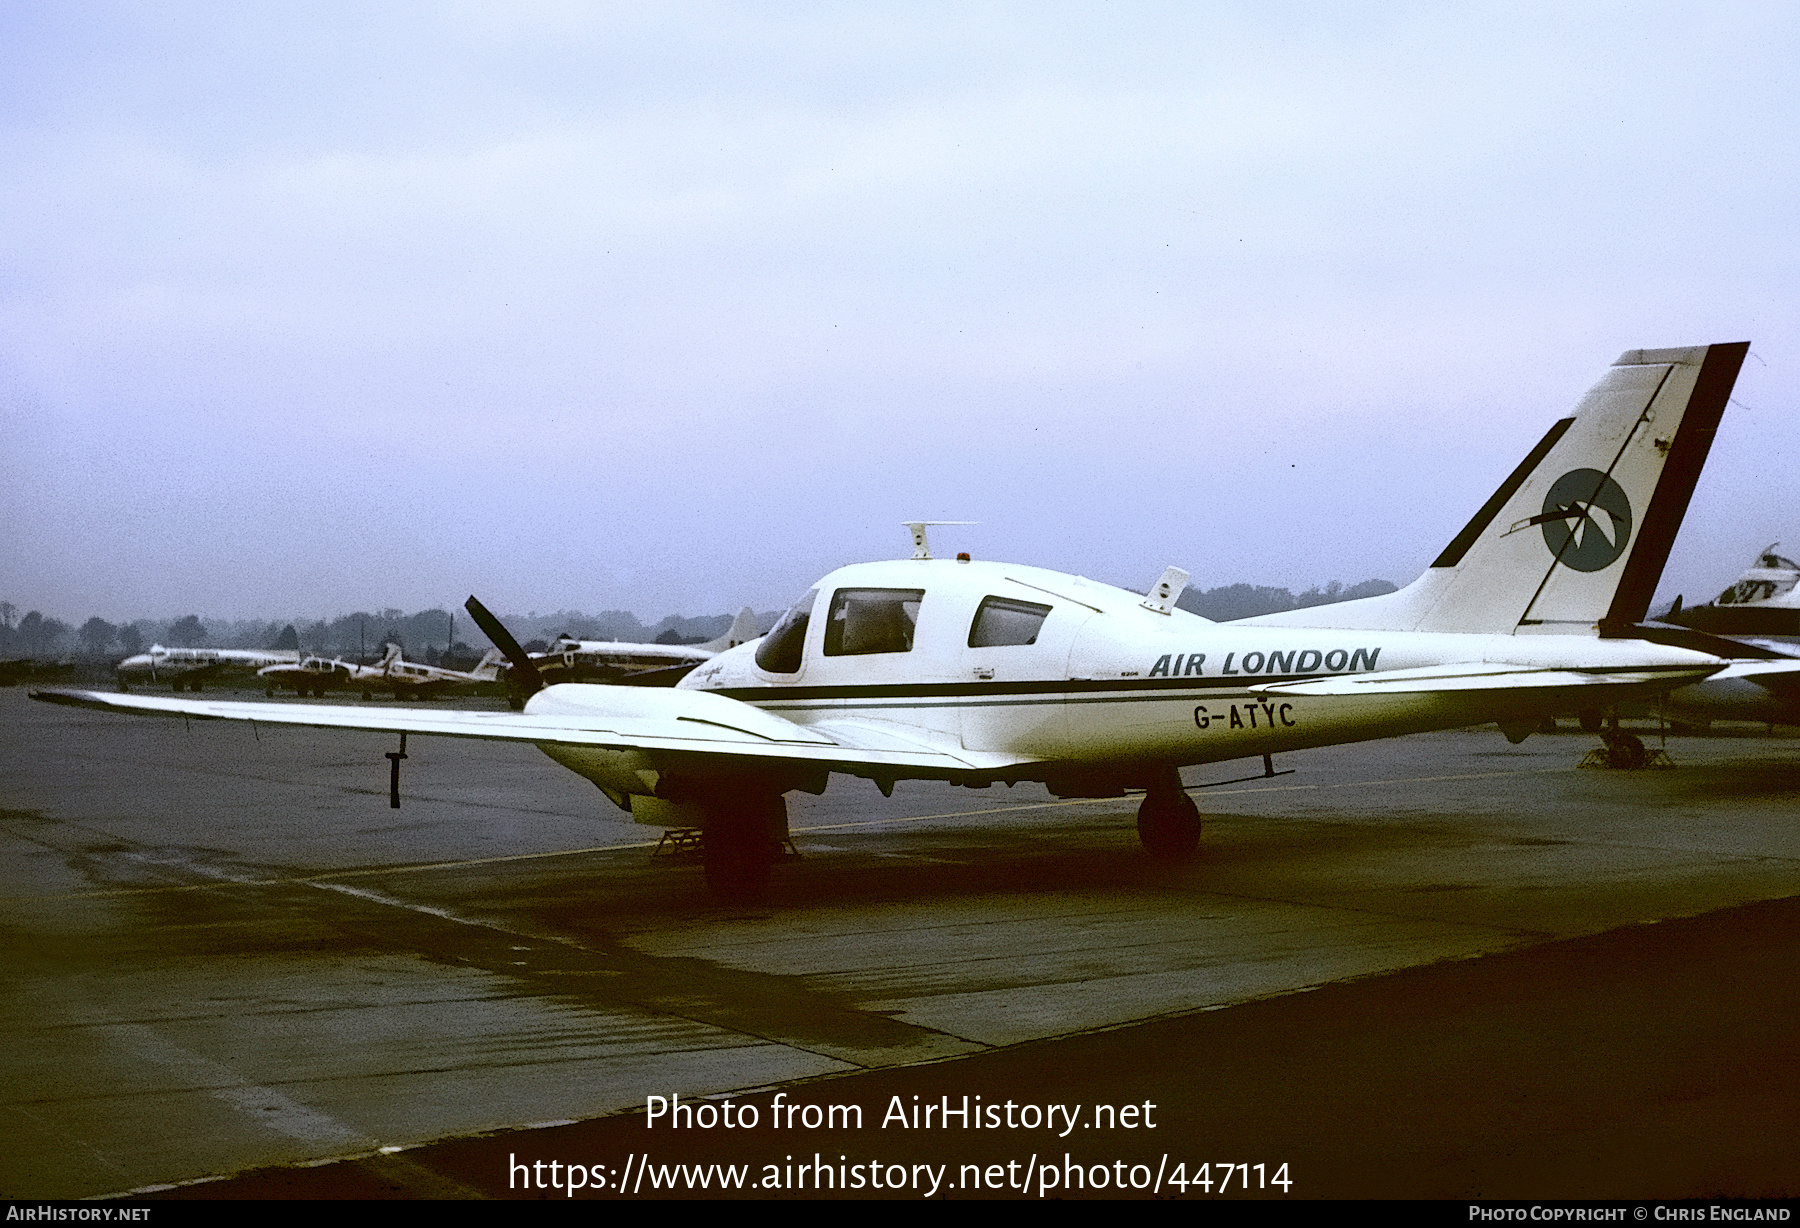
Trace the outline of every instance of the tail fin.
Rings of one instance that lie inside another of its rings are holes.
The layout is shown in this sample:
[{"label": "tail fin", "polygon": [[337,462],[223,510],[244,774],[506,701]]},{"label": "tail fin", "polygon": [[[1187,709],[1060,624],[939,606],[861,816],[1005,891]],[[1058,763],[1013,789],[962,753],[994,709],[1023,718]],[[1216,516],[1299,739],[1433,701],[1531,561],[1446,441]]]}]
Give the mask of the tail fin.
[{"label": "tail fin", "polygon": [[494,681],[499,677],[500,662],[504,659],[504,655],[498,648],[489,648],[475,667],[470,671],[471,675],[483,682]]},{"label": "tail fin", "polygon": [[1645,616],[1749,344],[1745,342],[1676,349],[1627,351],[1581,401],[1572,417],[1558,421],[1417,582],[1392,594],[1245,620],[1250,624],[1366,629],[1501,633],[1580,633],[1639,623]]},{"label": "tail fin", "polygon": [[762,633],[757,626],[754,611],[747,605],[742,609],[725,635],[713,640],[694,646],[710,652],[720,652],[758,638]]}]

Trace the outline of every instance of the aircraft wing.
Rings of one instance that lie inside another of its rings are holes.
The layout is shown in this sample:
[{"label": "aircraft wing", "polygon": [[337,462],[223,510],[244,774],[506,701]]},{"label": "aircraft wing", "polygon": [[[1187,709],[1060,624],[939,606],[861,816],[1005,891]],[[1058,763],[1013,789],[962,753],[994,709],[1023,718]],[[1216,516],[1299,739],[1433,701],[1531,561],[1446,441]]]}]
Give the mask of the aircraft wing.
[{"label": "aircraft wing", "polygon": [[1543,692],[1568,691],[1572,695],[1598,687],[1626,690],[1666,691],[1697,682],[1718,673],[1724,666],[1599,669],[1542,668],[1499,664],[1473,664],[1464,666],[1434,667],[1328,677],[1253,686],[1247,689],[1261,693],[1306,696],[1383,695],[1496,691]]},{"label": "aircraft wing", "polygon": [[177,699],[101,692],[56,690],[32,692],[32,699],[96,710],[219,720],[611,749],[692,754],[812,763],[832,770],[913,769],[931,773],[997,769],[1032,761],[1030,757],[979,752],[930,744],[878,728],[880,722],[839,721],[828,729],[803,726],[739,701],[705,692],[566,684],[541,691],[526,712],[447,711],[411,708]]},{"label": "aircraft wing", "polygon": [[1718,679],[1739,678],[1755,683],[1783,699],[1800,698],[1800,659],[1784,658],[1776,660],[1736,661],[1713,676]]}]

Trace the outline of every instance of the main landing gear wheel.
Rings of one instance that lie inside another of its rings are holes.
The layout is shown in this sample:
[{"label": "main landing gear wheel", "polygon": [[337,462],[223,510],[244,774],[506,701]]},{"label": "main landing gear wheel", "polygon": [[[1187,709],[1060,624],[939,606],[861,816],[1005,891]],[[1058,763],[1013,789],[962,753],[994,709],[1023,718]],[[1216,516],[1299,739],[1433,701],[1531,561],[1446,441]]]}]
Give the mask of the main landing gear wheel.
[{"label": "main landing gear wheel", "polygon": [[1138,811],[1137,826],[1141,843],[1147,851],[1159,860],[1176,863],[1189,861],[1197,851],[1201,832],[1201,819],[1196,805],[1181,787],[1178,774],[1171,773],[1152,782]]},{"label": "main landing gear wheel", "polygon": [[1647,759],[1647,751],[1641,739],[1630,733],[1607,732],[1603,737],[1609,766],[1616,769],[1637,769],[1645,766]]},{"label": "main landing gear wheel", "polygon": [[709,890],[718,902],[732,905],[754,903],[763,895],[786,833],[787,814],[783,795],[745,796],[710,808],[703,836],[704,869]]}]

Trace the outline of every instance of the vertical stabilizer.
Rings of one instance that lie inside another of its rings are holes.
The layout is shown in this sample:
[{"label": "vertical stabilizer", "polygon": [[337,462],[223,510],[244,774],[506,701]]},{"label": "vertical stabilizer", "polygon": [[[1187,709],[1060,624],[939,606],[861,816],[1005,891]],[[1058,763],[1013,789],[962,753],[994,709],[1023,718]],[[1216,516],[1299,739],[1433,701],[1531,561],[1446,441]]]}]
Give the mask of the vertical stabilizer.
[{"label": "vertical stabilizer", "polygon": [[500,663],[505,656],[498,648],[489,648],[477,664],[470,672],[471,676],[483,682],[495,681],[499,677]]},{"label": "vertical stabilizer", "polygon": [[1558,422],[1417,581],[1397,593],[1248,620],[1252,624],[1483,633],[1577,633],[1636,623],[1644,619],[1749,344],[1745,342],[1676,349],[1627,351],[1584,397],[1571,417]]},{"label": "vertical stabilizer", "polygon": [[695,646],[709,652],[720,652],[758,638],[761,634],[757,626],[754,611],[747,605],[740,612],[724,636]]}]

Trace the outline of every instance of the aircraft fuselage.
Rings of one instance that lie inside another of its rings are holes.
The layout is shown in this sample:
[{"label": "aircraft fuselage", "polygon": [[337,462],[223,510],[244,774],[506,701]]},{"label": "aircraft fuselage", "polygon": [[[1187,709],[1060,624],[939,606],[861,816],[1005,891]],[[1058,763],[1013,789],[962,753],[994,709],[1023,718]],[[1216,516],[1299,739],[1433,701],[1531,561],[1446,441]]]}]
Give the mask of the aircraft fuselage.
[{"label": "aircraft fuselage", "polygon": [[[805,626],[795,629],[793,613],[765,639],[720,653],[677,685],[736,699],[804,727],[851,721],[905,743],[947,750],[971,764],[964,783],[1041,778],[1061,793],[1110,792],[1132,783],[1141,767],[1196,764],[1494,721],[1534,719],[1568,707],[1566,675],[1553,698],[1527,687],[1409,690],[1369,687],[1367,693],[1310,694],[1281,686],[1373,678],[1449,666],[1646,674],[1646,692],[1678,685],[1720,664],[1704,654],[1637,641],[1547,634],[1497,635],[1219,625],[1177,609],[1165,615],[1144,607],[1141,595],[1074,576],[1029,567],[930,559],[854,565],[827,575],[806,598]],[[613,752],[558,749],[552,757],[610,788],[622,781]],[[542,693],[527,708],[579,709],[583,688],[564,684]]]}]

